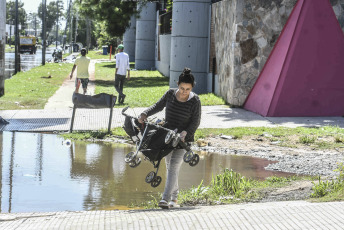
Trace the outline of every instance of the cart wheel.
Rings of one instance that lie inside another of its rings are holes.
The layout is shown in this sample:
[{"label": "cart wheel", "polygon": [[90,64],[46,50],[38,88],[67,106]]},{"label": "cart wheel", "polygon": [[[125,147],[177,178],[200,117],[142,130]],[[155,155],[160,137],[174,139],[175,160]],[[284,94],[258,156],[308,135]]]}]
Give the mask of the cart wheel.
[{"label": "cart wheel", "polygon": [[173,146],[175,148],[178,144],[180,140],[180,136],[178,135],[176,135],[173,140],[172,144],[172,148]]},{"label": "cart wheel", "polygon": [[189,163],[190,166],[196,166],[198,164],[199,160],[200,159],[198,154],[195,154],[191,161]]},{"label": "cart wheel", "polygon": [[155,177],[155,179],[151,182],[151,186],[154,187],[155,187],[159,186],[162,180],[163,179],[159,176]]},{"label": "cart wheel", "polygon": [[133,168],[137,167],[141,162],[141,158],[139,157],[135,157],[130,163],[129,161],[129,166]]},{"label": "cart wheel", "polygon": [[193,151],[192,150],[188,150],[190,151],[187,151],[184,155],[183,159],[185,163],[188,163],[193,159],[194,155]]},{"label": "cart wheel", "polygon": [[129,152],[126,156],[125,158],[125,162],[128,163],[132,161],[133,161],[135,153],[134,152]]},{"label": "cart wheel", "polygon": [[152,171],[148,173],[145,179],[146,184],[147,183],[151,183],[154,179],[156,175],[157,174],[153,171]]},{"label": "cart wheel", "polygon": [[174,134],[173,136],[174,132],[173,131],[169,131],[166,135],[165,140],[165,144],[169,144],[173,138]]}]

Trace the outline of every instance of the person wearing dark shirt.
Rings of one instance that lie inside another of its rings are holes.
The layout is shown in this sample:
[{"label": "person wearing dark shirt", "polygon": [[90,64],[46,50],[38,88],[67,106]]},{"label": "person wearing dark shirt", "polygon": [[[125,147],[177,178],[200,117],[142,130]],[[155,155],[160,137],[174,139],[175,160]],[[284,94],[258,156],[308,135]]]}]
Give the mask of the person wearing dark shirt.
[{"label": "person wearing dark shirt", "polygon": [[[138,119],[141,124],[150,116],[166,108],[165,113],[165,127],[177,131],[180,135],[181,141],[186,142],[190,142],[194,141],[194,135],[200,123],[201,117],[201,103],[198,95],[191,91],[195,83],[194,78],[189,68],[185,68],[179,78],[178,83],[178,88],[174,89],[169,89],[162,97],[159,101],[141,113]],[[175,149],[165,157],[167,176],[164,192],[162,196],[162,199],[159,203],[159,207],[163,208],[174,207],[178,206],[177,201],[179,191],[178,178],[180,168],[183,161],[183,157],[186,151],[183,149]]]}]

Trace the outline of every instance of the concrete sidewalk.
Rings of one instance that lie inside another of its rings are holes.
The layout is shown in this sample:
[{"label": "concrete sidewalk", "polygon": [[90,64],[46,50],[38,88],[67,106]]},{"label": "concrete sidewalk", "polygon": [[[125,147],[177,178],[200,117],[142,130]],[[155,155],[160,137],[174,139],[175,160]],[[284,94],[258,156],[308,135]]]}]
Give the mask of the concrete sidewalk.
[{"label": "concrete sidewalk", "polygon": [[[344,128],[344,117],[282,117],[278,118],[274,117],[263,117],[257,114],[238,108],[230,108],[227,106],[202,106],[202,116],[200,128],[221,128],[244,127],[275,127],[279,126],[288,127],[307,127],[336,126]],[[9,122],[9,124],[0,126],[0,131],[34,131],[41,132],[64,131],[68,131],[70,127],[72,112],[72,107],[63,109],[25,110],[0,110],[0,116]],[[107,129],[109,120],[110,109],[77,109],[76,112],[73,130],[92,130]],[[124,117],[121,113],[122,109],[115,106],[113,113],[111,127],[121,127],[124,121]],[[130,108],[127,112],[134,116],[138,115],[146,108]],[[155,116],[159,118],[164,118],[164,110]]]},{"label": "concrete sidewalk", "polygon": [[139,210],[121,211],[117,210],[109,211],[56,212],[44,213],[29,213],[7,214],[0,214],[0,229],[13,230],[28,229],[39,230],[74,230],[85,229],[89,230],[128,229],[235,229],[291,229],[295,230],[316,229],[344,229],[344,202],[315,203],[311,203],[303,201],[290,201],[288,202],[256,203],[233,205],[205,206],[200,206],[166,210]]}]

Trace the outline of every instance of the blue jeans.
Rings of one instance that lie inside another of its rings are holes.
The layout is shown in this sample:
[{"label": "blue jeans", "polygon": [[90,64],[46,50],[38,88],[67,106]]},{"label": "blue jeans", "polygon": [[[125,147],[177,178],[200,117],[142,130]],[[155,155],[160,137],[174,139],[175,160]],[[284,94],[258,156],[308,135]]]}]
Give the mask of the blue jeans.
[{"label": "blue jeans", "polygon": [[164,192],[162,196],[162,199],[166,201],[175,200],[179,199],[178,198],[179,188],[178,183],[178,179],[180,168],[183,162],[183,157],[186,151],[187,150],[181,149],[175,149],[165,157],[166,167],[167,171],[165,187]]}]

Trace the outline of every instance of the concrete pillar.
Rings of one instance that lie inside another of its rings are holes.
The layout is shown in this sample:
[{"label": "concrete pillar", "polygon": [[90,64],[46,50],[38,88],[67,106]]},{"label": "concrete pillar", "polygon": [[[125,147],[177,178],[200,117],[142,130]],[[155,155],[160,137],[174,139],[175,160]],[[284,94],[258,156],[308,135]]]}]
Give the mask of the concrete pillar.
[{"label": "concrete pillar", "polygon": [[130,20],[130,24],[129,28],[127,28],[123,36],[123,44],[125,48],[124,51],[125,52],[129,55],[129,60],[130,62],[134,62],[135,60],[135,54],[136,36],[136,17],[133,15]]},{"label": "concrete pillar", "polygon": [[135,65],[135,69],[148,70],[155,68],[155,46],[156,24],[156,2],[147,2],[143,5],[138,3],[138,8],[143,7],[140,13],[140,17],[136,21],[136,32]]},{"label": "concrete pillar", "polygon": [[210,18],[210,8],[211,0],[173,0],[172,23],[171,50],[170,77],[170,87],[176,87],[177,85],[178,78],[185,66],[191,68],[192,72],[195,77],[196,83],[194,90],[197,93],[203,93],[207,92],[207,83],[208,61],[209,54],[208,53],[209,22]]},{"label": "concrete pillar", "polygon": [[6,25],[6,0],[0,0],[0,97],[4,95],[4,91],[5,75],[5,49]]}]

